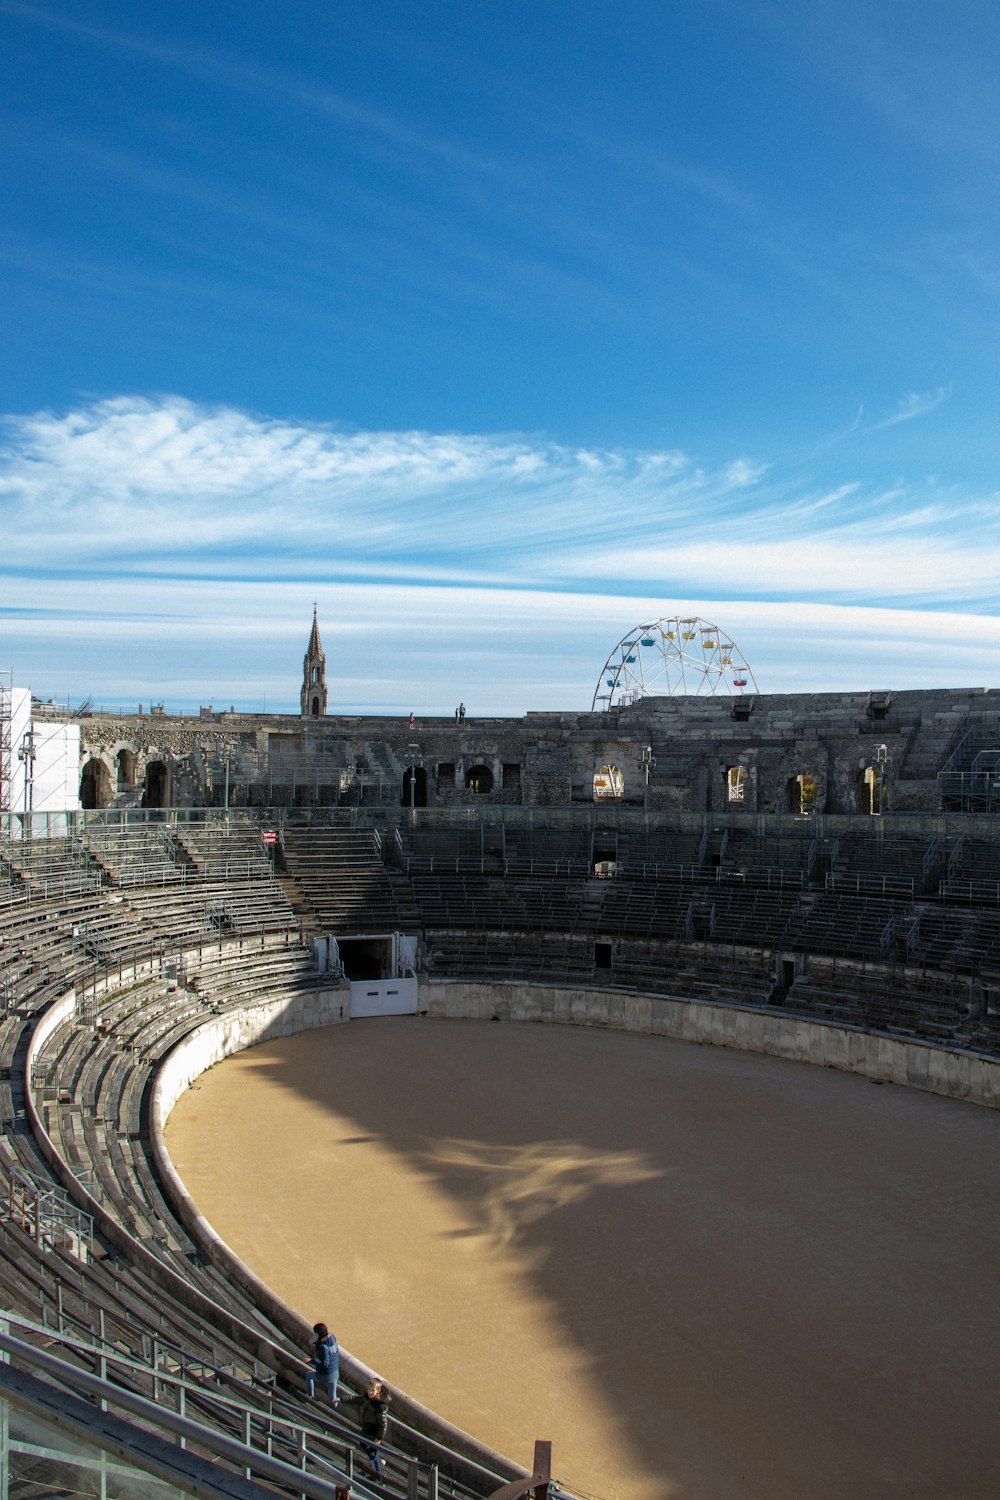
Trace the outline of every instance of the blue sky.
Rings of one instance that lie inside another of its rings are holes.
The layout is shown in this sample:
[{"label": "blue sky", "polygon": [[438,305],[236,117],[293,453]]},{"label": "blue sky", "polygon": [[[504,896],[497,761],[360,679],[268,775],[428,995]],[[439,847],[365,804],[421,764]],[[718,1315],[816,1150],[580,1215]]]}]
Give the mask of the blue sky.
[{"label": "blue sky", "polygon": [[762,691],[993,685],[1000,635],[1000,361],[1000,11],[986,3],[676,0],[666,3],[301,3],[229,6],[0,1],[0,523],[0,664],[41,696],[292,707],[314,601],[318,601],[334,709],[449,712],[459,696],[480,713],[588,707],[607,652],[639,620],[686,611],[718,623],[738,641]]}]

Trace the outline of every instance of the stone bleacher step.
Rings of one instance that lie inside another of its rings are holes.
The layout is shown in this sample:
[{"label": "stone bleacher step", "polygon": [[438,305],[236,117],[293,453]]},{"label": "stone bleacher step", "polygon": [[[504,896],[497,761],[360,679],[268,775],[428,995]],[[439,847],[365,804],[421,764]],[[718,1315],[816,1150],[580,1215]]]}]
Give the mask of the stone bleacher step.
[{"label": "stone bleacher step", "polygon": [[309,898],[294,878],[283,876],[278,878],[278,882],[287,898],[297,920],[315,923],[316,919],[316,914]]}]

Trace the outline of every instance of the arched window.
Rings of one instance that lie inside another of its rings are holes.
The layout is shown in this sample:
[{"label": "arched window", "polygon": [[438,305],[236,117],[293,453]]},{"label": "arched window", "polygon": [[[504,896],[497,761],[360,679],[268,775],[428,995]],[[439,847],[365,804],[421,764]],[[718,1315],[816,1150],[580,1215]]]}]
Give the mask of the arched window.
[{"label": "arched window", "polygon": [[465,788],[476,794],[484,794],[492,791],[494,784],[493,774],[489,767],[481,764],[468,768],[465,775]]},{"label": "arched window", "polygon": [[84,765],[81,777],[80,792],[81,807],[88,810],[108,808],[112,800],[112,792],[111,777],[107,767],[99,758],[93,758]]},{"label": "arched window", "polygon": [[130,789],[134,785],[135,765],[135,757],[134,753],[123,747],[116,756],[117,770],[117,788],[119,792]]}]

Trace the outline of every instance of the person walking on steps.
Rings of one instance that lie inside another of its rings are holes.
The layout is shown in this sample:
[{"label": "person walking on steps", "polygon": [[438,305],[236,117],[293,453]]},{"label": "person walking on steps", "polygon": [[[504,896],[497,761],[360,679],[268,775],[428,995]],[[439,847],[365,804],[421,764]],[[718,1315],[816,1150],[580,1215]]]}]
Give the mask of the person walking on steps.
[{"label": "person walking on steps", "polygon": [[342,1404],[358,1404],[361,1435],[361,1446],[368,1458],[374,1474],[381,1475],[380,1447],[385,1438],[388,1427],[388,1408],[391,1398],[384,1382],[376,1376],[369,1380],[365,1394],[342,1397]]},{"label": "person walking on steps", "polygon": [[335,1336],[330,1333],[325,1323],[314,1324],[313,1331],[316,1336],[311,1357],[307,1362],[306,1391],[308,1399],[313,1399],[317,1383],[325,1387],[332,1405],[338,1406],[337,1388],[339,1379],[339,1347]]}]

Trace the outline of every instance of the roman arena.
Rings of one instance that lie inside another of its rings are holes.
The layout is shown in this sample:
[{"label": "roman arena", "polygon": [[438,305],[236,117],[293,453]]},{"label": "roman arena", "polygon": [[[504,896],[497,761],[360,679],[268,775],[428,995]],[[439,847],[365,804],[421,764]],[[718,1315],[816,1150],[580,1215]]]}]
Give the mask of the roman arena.
[{"label": "roman arena", "polygon": [[445,1416],[524,1464],[536,1437],[553,1439],[555,1475],[576,1494],[615,1500],[824,1500],[892,1496],[993,1500],[1000,1485],[994,1394],[1000,1311],[994,1283],[1000,1212],[997,1111],[834,1071],[720,1047],[580,1027],[400,1017],[358,1021],[261,1044],[204,1073],[174,1108],[166,1131],[173,1162],[214,1230],[304,1317],[327,1319],[345,1348]]},{"label": "roman arena", "polygon": [[[356,718],[325,713],[319,647],[306,654],[301,715],[81,715],[77,723],[9,694],[7,743],[29,732],[63,748],[64,780],[83,805],[50,814],[36,802],[0,814],[0,1293],[0,1418],[17,1426],[12,1475],[59,1475],[73,1419],[81,1476],[99,1424],[101,1451],[208,1498],[253,1475],[273,1493],[318,1500],[481,1500],[511,1481],[531,1485],[534,1440],[551,1439],[557,1479],[584,1500],[980,1499],[1000,1493],[993,1396],[998,1339],[996,1135],[1000,1118],[1000,718],[991,689],[648,698],[599,710],[494,720]],[[334,1414],[304,1399],[303,1358],[315,1319],[340,1335],[348,1389],[376,1367],[397,1391],[386,1475],[373,1484],[351,1406]],[[37,1413],[44,1407],[50,1455],[38,1469]],[[163,1157],[163,1123],[184,1184]]]}]

